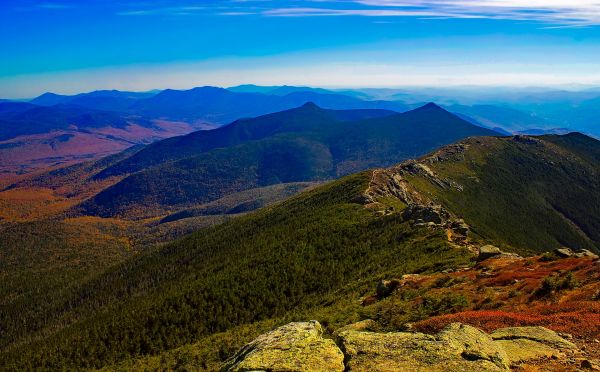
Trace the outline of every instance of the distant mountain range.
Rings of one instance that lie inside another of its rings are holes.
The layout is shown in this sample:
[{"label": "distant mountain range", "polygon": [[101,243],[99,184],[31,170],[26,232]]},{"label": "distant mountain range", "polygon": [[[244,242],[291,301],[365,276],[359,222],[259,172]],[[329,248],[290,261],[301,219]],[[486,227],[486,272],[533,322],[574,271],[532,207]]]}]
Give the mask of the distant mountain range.
[{"label": "distant mountain range", "polygon": [[241,118],[252,117],[296,107],[310,101],[329,109],[352,109],[373,108],[405,111],[408,107],[400,102],[384,101],[367,101],[323,89],[303,87],[268,87],[251,89],[242,87],[228,89],[213,87],[200,87],[187,90],[164,90],[157,93],[143,93],[114,91],[97,91],[70,96],[46,93],[30,101],[32,104],[46,106],[65,104],[81,106],[92,109],[120,112],[132,115],[138,115],[153,119],[164,119],[222,125]]},{"label": "distant mountain range", "polygon": [[600,126],[598,122],[600,93],[596,91],[575,92],[529,91],[487,93],[475,90],[388,89],[336,90],[309,87],[244,85],[230,88],[200,87],[188,90],[171,90],[144,92],[104,90],[74,95],[62,95],[46,93],[28,102],[0,101],[0,175],[26,173],[49,166],[57,166],[100,157],[120,151],[131,145],[148,143],[171,136],[185,134],[198,129],[209,129],[228,124],[238,119],[254,117],[297,107],[307,102],[313,102],[321,107],[331,109],[379,109],[404,112],[422,105],[427,98],[441,102],[443,107],[473,124],[507,135],[561,133],[578,130],[600,137]]},{"label": "distant mountain range", "polygon": [[69,96],[46,93],[29,102],[37,105],[50,106],[58,104],[71,104],[99,110],[123,112],[132,115],[148,115],[150,119],[157,118],[222,125],[244,117],[252,117],[296,107],[310,100],[322,107],[333,109],[379,108],[402,112],[420,106],[423,102],[434,101],[451,111],[472,118],[474,122],[489,128],[497,128],[511,133],[533,129],[551,131],[555,128],[584,131],[600,137],[600,130],[597,121],[599,108],[600,91],[594,89],[574,92],[544,89],[443,88],[369,89],[327,89],[297,86],[269,86],[242,85],[228,88],[202,87],[181,91],[172,90],[144,92],[127,92],[112,90],[97,91]]},{"label": "distant mountain range", "polygon": [[70,96],[46,93],[28,102],[0,101],[0,175],[26,173],[45,167],[62,165],[96,158],[120,151],[131,145],[147,143],[160,139],[191,132],[195,129],[207,129],[227,124],[239,118],[252,117],[296,107],[310,101],[332,109],[350,109],[369,108],[402,111],[408,109],[403,103],[382,101],[366,101],[324,90],[287,87],[276,88],[278,94],[243,93],[212,87],[202,87],[184,91],[169,90],[142,93],[115,91],[97,91]]},{"label": "distant mountain range", "polygon": [[42,106],[51,106],[59,104],[64,104],[77,105],[93,109],[113,111],[127,111],[130,106],[138,99],[152,97],[155,93],[151,93],[129,92],[113,90],[101,90],[88,93],[83,93],[72,96],[64,95],[60,95],[52,93],[46,93],[30,101],[30,103]]}]

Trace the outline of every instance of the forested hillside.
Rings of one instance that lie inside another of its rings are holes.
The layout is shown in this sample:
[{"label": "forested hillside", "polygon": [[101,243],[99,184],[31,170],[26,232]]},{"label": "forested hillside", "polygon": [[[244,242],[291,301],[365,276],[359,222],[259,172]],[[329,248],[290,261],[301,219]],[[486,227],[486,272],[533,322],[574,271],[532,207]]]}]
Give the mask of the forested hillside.
[{"label": "forested hillside", "polygon": [[[337,326],[361,318],[357,298],[368,293],[376,280],[405,274],[435,272],[471,265],[472,251],[491,240],[505,250],[524,254],[547,251],[564,244],[598,250],[598,241],[593,229],[600,222],[596,212],[598,142],[578,134],[559,137],[540,137],[473,138],[445,147],[422,158],[393,167],[355,174],[299,194],[284,202],[210,228],[206,228],[165,246],[154,248],[77,284],[41,297],[26,298],[17,306],[1,306],[3,368],[69,368],[100,367],[127,361],[136,356],[150,356],[194,342],[207,363],[217,363],[230,355],[244,340],[270,324],[309,316]],[[461,309],[465,300],[456,297],[432,298],[406,319],[420,319]],[[568,193],[561,192],[563,185],[578,185]],[[571,203],[586,196],[586,203]]]}]

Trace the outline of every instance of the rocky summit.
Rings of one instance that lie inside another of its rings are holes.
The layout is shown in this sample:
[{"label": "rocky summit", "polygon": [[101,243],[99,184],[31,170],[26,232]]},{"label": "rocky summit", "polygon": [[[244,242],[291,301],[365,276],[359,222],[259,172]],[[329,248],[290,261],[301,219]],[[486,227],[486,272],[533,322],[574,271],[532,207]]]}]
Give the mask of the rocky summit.
[{"label": "rocky summit", "polygon": [[488,334],[475,327],[459,323],[452,323],[435,335],[414,332],[394,332],[382,333],[362,331],[363,326],[348,327],[337,334],[337,342],[323,337],[321,325],[316,321],[301,323],[290,323],[258,337],[235,354],[224,366],[223,371],[279,371],[283,372],[302,371],[416,371],[422,372],[439,371],[507,371],[521,363],[551,358],[563,358],[566,351],[575,351],[577,347],[554,332],[543,327],[516,327],[500,329]]}]

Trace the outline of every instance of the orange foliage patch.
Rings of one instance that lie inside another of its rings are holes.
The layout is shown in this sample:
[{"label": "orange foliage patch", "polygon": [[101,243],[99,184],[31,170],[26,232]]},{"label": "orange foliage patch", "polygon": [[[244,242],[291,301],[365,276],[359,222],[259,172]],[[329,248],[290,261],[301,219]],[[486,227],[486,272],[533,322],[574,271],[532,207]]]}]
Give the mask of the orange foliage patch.
[{"label": "orange foliage patch", "polygon": [[[467,311],[433,317],[413,324],[416,330],[433,334],[452,322],[462,322],[479,327],[487,331],[510,326],[544,326],[556,331],[570,333],[577,336],[589,338],[600,338],[600,263],[590,258],[572,258],[544,261],[540,256],[526,259],[507,259],[487,260],[470,270],[456,273],[468,279],[443,291],[470,293],[471,305]],[[578,284],[576,288],[558,291],[542,298],[535,295],[535,291],[541,286],[544,278],[554,276],[563,277],[568,274],[574,277]],[[494,309],[479,309],[473,305],[482,302],[482,296],[493,296],[487,300],[497,305]],[[477,279],[473,279],[473,274],[477,274]]]},{"label": "orange foliage patch", "polygon": [[460,322],[478,327],[489,332],[501,328],[515,326],[543,326],[556,331],[571,333],[577,336],[596,338],[600,335],[600,308],[597,303],[589,303],[581,302],[569,304],[566,308],[538,309],[528,313],[518,313],[498,310],[494,311],[468,311],[434,317],[415,323],[413,328],[426,333],[436,333],[449,324],[455,322]]}]

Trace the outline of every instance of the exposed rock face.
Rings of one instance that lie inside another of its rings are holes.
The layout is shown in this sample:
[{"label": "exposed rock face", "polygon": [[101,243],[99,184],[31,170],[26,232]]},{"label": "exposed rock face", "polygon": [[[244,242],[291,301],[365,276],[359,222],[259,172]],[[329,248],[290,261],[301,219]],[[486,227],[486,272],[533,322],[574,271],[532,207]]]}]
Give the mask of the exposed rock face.
[{"label": "exposed rock face", "polygon": [[363,193],[361,202],[365,204],[376,204],[379,197],[392,196],[397,198],[406,205],[417,204],[422,205],[429,204],[429,200],[425,199],[422,195],[412,188],[408,181],[402,177],[402,172],[397,172],[390,169],[378,169],[373,171],[373,172],[370,184],[367,190]]},{"label": "exposed rock face", "polygon": [[600,370],[600,367],[595,363],[589,360],[585,359],[583,359],[580,364],[581,369],[589,370],[593,370],[597,371]]},{"label": "exposed rock face", "polygon": [[486,245],[479,248],[478,261],[482,261],[495,256],[502,254],[502,252],[499,248],[492,245]]},{"label": "exposed rock face", "polygon": [[511,327],[494,331],[490,335],[506,352],[512,364],[516,364],[544,358],[560,358],[564,356],[563,351],[576,349],[575,345],[559,336],[557,333],[543,327]]},{"label": "exposed rock face", "polygon": [[316,321],[298,322],[285,325],[260,336],[242,348],[230,359],[223,365],[223,371],[279,371],[284,372],[317,371],[328,371],[335,372],[344,370],[344,356],[333,340],[322,338],[322,326]]},{"label": "exposed rock face", "polygon": [[448,326],[438,334],[437,338],[441,341],[446,341],[455,349],[461,350],[461,356],[469,360],[477,360],[490,361],[502,369],[507,369],[509,366],[508,361],[508,357],[503,349],[498,347],[489,335],[474,327],[458,323],[453,323]]},{"label": "exposed rock face", "polygon": [[452,222],[451,227],[455,232],[466,237],[468,234],[470,230],[469,226],[461,219],[457,219]]},{"label": "exposed rock face", "polygon": [[589,257],[594,259],[598,259],[599,257],[598,255],[586,249],[581,249],[580,251],[576,252],[575,256],[580,258],[585,257]]},{"label": "exposed rock face", "polygon": [[487,259],[494,258],[522,258],[518,255],[513,253],[502,252],[499,248],[492,245],[485,245],[481,247],[480,246],[477,261],[483,261]]},{"label": "exposed rock face", "polygon": [[450,218],[450,213],[440,206],[438,205],[429,205],[425,206],[416,204],[411,204],[404,210],[402,214],[405,219],[414,220],[415,222],[422,223],[432,222],[437,225],[441,225],[446,223]]},{"label": "exposed rock face", "polygon": [[365,319],[367,320],[359,321],[359,322],[347,325],[337,330],[334,334],[334,335],[338,335],[344,332],[351,331],[373,331],[377,328],[377,324],[374,320],[370,319]]},{"label": "exposed rock face", "polygon": [[508,370],[508,360],[503,350],[494,344],[493,340],[486,334],[471,326],[459,324],[452,324],[439,334],[435,336],[418,333],[401,332],[395,333],[377,333],[348,331],[340,334],[340,342],[347,359],[347,371],[353,371],[499,371]]},{"label": "exposed rock face", "polygon": [[552,331],[542,327],[527,327],[505,328],[488,334],[474,327],[458,323],[451,324],[436,335],[406,332],[378,333],[365,331],[374,328],[375,324],[371,319],[341,328],[337,333],[339,349],[332,340],[322,338],[319,322],[291,323],[261,336],[244,347],[225,364],[223,370],[230,371],[366,371],[421,371],[425,372],[446,371],[509,371],[511,366],[543,358],[564,358],[563,351],[576,349],[576,346]]},{"label": "exposed rock face", "polygon": [[536,326],[530,327],[512,327],[499,329],[491,333],[490,336],[495,340],[511,340],[526,339],[550,346],[551,347],[559,349],[576,349],[575,345],[561,337],[555,332],[544,327]]},{"label": "exposed rock face", "polygon": [[566,258],[575,257],[579,258],[588,257],[595,259],[599,259],[599,256],[592,252],[586,249],[582,249],[576,252],[569,248],[558,248],[554,250],[554,254],[559,257],[562,258]]},{"label": "exposed rock face", "polygon": [[520,142],[526,144],[533,145],[537,144],[538,145],[542,145],[543,143],[542,141],[536,138],[530,136],[524,135],[517,135],[512,138],[513,141]]},{"label": "exposed rock face", "polygon": [[576,253],[569,248],[558,248],[554,250],[554,252],[558,257],[565,258],[573,257],[575,254]]},{"label": "exposed rock face", "polygon": [[430,182],[444,189],[451,189],[462,190],[462,186],[453,181],[438,177],[429,167],[428,164],[444,160],[448,156],[455,156],[463,152],[464,148],[458,147],[448,154],[434,154],[422,161],[409,160],[393,168],[373,170],[370,187],[356,200],[370,208],[375,209],[385,214],[394,212],[394,208],[385,209],[384,204],[380,203],[381,200],[390,197],[396,198],[407,207],[401,210],[404,220],[411,221],[417,226],[447,229],[449,238],[458,243],[465,243],[470,227],[461,219],[455,217],[445,208],[417,190],[405,178],[410,175],[418,175],[425,178]]}]

